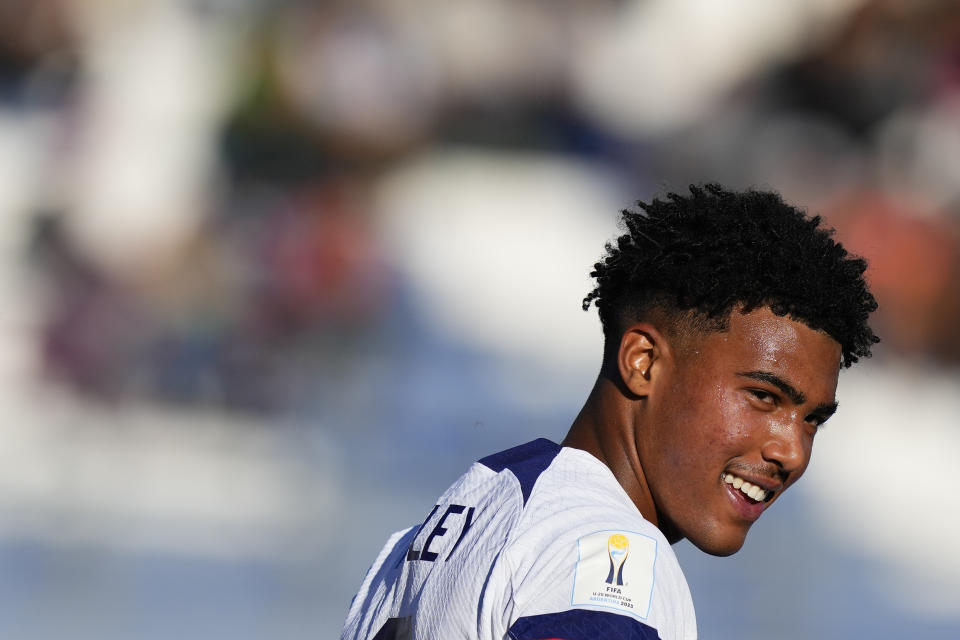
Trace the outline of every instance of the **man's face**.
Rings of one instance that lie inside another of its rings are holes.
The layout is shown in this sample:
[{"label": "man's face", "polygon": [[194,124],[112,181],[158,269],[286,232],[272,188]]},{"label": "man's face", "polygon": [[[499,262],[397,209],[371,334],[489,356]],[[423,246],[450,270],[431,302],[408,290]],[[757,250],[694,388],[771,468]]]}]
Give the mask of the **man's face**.
[{"label": "man's face", "polygon": [[744,314],[732,311],[728,330],[695,337],[686,348],[674,352],[672,361],[664,365],[654,390],[648,398],[648,419],[636,434],[641,467],[657,513],[659,525],[670,540],[685,537],[701,550],[716,555],[729,555],[740,549],[750,526],[779,495],[802,475],[809,462],[816,428],[836,409],[835,394],[842,353],[839,344],[827,335],[763,308]]}]

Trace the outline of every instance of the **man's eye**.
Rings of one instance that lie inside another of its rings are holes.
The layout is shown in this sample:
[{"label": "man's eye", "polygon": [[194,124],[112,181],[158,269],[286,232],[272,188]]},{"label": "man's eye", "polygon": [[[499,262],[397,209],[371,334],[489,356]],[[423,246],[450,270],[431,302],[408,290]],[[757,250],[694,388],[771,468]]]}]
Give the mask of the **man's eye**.
[{"label": "man's eye", "polygon": [[750,392],[755,398],[762,402],[767,403],[771,403],[775,402],[775,396],[771,393],[767,391],[760,389],[751,389]]}]

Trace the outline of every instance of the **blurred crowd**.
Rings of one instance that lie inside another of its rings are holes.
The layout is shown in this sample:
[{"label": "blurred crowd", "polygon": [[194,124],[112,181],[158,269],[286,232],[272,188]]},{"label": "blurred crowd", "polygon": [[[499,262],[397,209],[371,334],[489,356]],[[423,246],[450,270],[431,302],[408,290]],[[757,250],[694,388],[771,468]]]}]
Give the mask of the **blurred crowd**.
[{"label": "blurred crowd", "polygon": [[326,2],[193,0],[71,3],[66,0],[17,0],[0,3],[0,118],[31,133],[33,188],[17,205],[30,208],[29,273],[42,297],[40,344],[44,374],[81,393],[107,400],[135,397],[166,402],[201,403],[257,412],[283,411],[304,400],[302,377],[333,377],[366,342],[405,339],[388,324],[404,308],[406,284],[389,251],[377,192],[385,177],[414,159],[448,148],[553,154],[595,165],[624,185],[625,202],[703,181],[774,188],[826,218],[852,250],[870,259],[869,279],[881,306],[877,331],[885,341],[877,357],[905,357],[954,368],[960,360],[960,150],[960,7],[951,0],[875,0],[795,3],[794,10],[774,12],[757,2],[702,3],[628,0],[347,0]]}]

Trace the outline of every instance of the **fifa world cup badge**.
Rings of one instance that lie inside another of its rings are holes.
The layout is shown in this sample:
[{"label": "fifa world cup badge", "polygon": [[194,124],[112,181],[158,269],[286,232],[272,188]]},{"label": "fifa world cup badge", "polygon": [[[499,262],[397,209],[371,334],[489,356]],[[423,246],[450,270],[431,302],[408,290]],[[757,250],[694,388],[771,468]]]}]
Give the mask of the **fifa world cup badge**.
[{"label": "fifa world cup badge", "polygon": [[645,620],[648,616],[653,589],[657,542],[654,538],[637,532],[621,531],[599,531],[578,539],[578,560],[576,566],[571,604],[575,606],[587,606],[615,610]]}]

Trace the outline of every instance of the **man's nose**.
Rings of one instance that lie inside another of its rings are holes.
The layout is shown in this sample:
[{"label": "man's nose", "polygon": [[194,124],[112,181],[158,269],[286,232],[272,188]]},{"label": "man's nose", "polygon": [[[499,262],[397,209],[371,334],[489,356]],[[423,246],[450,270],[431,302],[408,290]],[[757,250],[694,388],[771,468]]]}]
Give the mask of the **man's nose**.
[{"label": "man's nose", "polygon": [[775,464],[783,471],[792,475],[802,473],[808,464],[812,439],[805,432],[806,428],[801,419],[786,419],[772,424],[769,434],[761,452],[764,459]]}]

